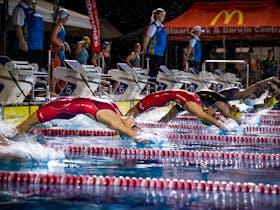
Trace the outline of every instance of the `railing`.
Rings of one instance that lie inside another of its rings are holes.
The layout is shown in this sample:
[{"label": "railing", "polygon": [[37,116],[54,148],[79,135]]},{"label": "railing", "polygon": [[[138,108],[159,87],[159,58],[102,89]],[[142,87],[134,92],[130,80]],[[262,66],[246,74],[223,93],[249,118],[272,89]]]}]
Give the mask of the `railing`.
[{"label": "railing", "polygon": [[245,64],[246,66],[246,89],[249,85],[249,64],[244,60],[205,60],[205,61],[202,65],[202,71],[206,71],[206,64],[209,63],[230,63]]}]

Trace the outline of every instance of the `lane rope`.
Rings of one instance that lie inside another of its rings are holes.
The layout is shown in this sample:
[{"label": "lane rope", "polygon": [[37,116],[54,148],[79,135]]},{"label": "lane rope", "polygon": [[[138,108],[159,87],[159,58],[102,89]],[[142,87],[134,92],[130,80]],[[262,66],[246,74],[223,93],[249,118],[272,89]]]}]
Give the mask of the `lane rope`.
[{"label": "lane rope", "polygon": [[167,150],[145,149],[137,149],[97,147],[69,146],[59,146],[51,145],[51,147],[58,150],[62,150],[69,155],[90,155],[111,157],[115,159],[136,160],[157,160],[161,161],[165,164],[169,162],[173,164],[175,163],[181,165],[198,165],[198,164],[206,166],[207,165],[231,166],[242,168],[250,167],[261,168],[265,168],[280,167],[280,154],[252,153],[233,152],[211,151],[198,151],[176,150]]},{"label": "lane rope", "polygon": [[[251,145],[276,144],[280,144],[280,138],[276,137],[251,136],[237,136],[229,135],[227,136],[223,135],[219,135],[191,134],[173,133],[169,133],[165,135],[168,139],[179,142],[184,140],[189,141],[194,140],[196,144],[200,142],[196,141],[204,141],[201,143],[216,143],[213,141],[218,141],[220,145],[246,145],[250,144]],[[114,136],[119,134],[116,131],[106,130],[70,130],[60,129],[38,128],[33,128],[30,132],[33,134],[42,134],[48,136]],[[251,133],[255,132],[256,127],[248,128],[247,133],[251,132]]]},{"label": "lane rope", "polygon": [[147,178],[126,177],[118,176],[120,177],[111,176],[81,175],[59,174],[50,174],[28,173],[16,172],[4,171],[0,171],[0,183],[38,184],[61,185],[81,185],[108,186],[131,187],[136,187],[154,189],[152,188],[180,190],[186,189],[190,190],[213,191],[224,191],[247,192],[267,194],[275,194],[279,195],[280,189],[279,185],[273,185],[261,183],[244,182],[244,183],[237,182],[215,181],[194,180],[154,178],[147,177]]},{"label": "lane rope", "polygon": [[98,147],[76,146],[60,146],[52,145],[50,146],[58,150],[62,150],[70,153],[71,154],[77,154],[81,153],[88,154],[97,154],[110,155],[114,154],[129,155],[141,155],[149,157],[156,157],[154,156],[170,158],[179,157],[196,157],[202,159],[210,159],[217,158],[227,160],[225,159],[239,160],[243,160],[248,159],[246,160],[267,161],[274,161],[277,165],[280,161],[280,154],[276,153],[277,154],[269,153],[249,153],[237,152],[215,151],[208,151],[200,150],[202,151],[184,150],[171,150],[147,149],[126,148],[110,147]]}]

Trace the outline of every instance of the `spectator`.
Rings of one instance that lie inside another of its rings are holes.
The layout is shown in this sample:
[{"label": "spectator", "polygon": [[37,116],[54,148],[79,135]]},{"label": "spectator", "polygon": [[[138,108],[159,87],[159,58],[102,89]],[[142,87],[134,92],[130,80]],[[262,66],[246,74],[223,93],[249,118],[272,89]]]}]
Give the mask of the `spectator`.
[{"label": "spectator", "polygon": [[67,22],[69,18],[70,15],[66,9],[61,9],[58,14],[59,20],[57,24],[54,27],[51,34],[51,38],[53,54],[53,67],[66,66],[64,65],[65,55],[65,51],[71,52],[69,44],[65,41],[66,31],[64,28],[64,26]]},{"label": "spectator", "polygon": [[128,55],[126,59],[126,63],[131,67],[137,67],[137,68],[141,67],[141,60],[140,56],[141,52],[141,45],[140,43],[136,43],[134,46],[134,48],[133,52],[129,55]]},{"label": "spectator", "polygon": [[277,72],[278,64],[274,57],[274,51],[275,50],[271,49],[269,51],[268,49],[268,54],[266,59],[262,61],[263,76],[263,80],[264,79],[274,76],[277,76]]},{"label": "spectator", "polygon": [[[64,62],[65,58],[65,51],[71,52],[69,44],[65,42],[66,30],[64,29],[64,25],[66,24],[68,20],[70,15],[66,9],[61,9],[58,14],[58,18],[59,18],[58,22],[54,27],[51,34],[51,38],[53,57],[53,66],[54,68],[62,66],[63,67],[65,66]],[[51,92],[57,93],[59,94],[62,90],[66,82],[63,80],[58,80],[54,77],[51,74],[51,78],[50,87]]]},{"label": "spectator", "polygon": [[43,48],[44,30],[43,19],[41,15],[37,12],[33,6],[37,2],[33,0],[21,0],[18,4],[14,9],[13,12],[12,20],[15,31],[16,36],[15,49],[16,54],[15,59],[18,60],[23,60],[27,61],[31,63],[37,63],[41,68],[42,64],[42,54]]},{"label": "spectator", "polygon": [[167,39],[167,33],[164,27],[163,23],[165,19],[166,13],[162,8],[157,8],[157,9],[153,11],[150,24],[145,38],[144,37],[143,52],[150,58],[149,63],[149,76],[153,77],[154,78],[150,80],[155,82],[159,69],[160,65],[163,63],[163,59],[165,51]]},{"label": "spectator", "polygon": [[76,58],[81,64],[85,64],[86,65],[87,63],[87,59],[88,61],[89,55],[87,49],[89,48],[91,41],[89,37],[88,36],[84,36],[82,40],[77,43],[77,47],[75,52],[76,56]]},{"label": "spectator", "polygon": [[196,69],[199,71],[201,71],[201,58],[202,54],[201,47],[201,41],[200,39],[201,33],[204,33],[204,30],[200,27],[202,26],[194,26],[194,27],[191,32],[191,38],[189,41],[189,45],[186,50],[185,53],[185,59],[187,60],[188,64],[188,66]]},{"label": "spectator", "polygon": [[111,57],[110,55],[111,47],[109,42],[105,41],[106,42],[103,42],[101,47],[102,49],[102,51],[96,55],[92,57],[91,62],[94,66],[99,67],[97,66],[101,67],[103,72],[101,73],[107,74],[111,67]]}]

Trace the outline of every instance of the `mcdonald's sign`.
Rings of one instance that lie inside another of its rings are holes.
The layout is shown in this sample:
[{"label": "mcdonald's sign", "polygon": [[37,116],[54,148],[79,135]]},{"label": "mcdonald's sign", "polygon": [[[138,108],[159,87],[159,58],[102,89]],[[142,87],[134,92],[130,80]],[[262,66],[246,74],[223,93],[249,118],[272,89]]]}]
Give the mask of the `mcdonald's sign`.
[{"label": "mcdonald's sign", "polygon": [[218,19],[224,14],[225,16],[224,20],[224,24],[229,24],[229,23],[235,14],[238,15],[238,20],[237,25],[242,25],[243,23],[243,13],[239,10],[235,10],[231,12],[228,12],[227,10],[223,10],[217,14],[211,22],[210,25],[213,26],[217,23]]}]

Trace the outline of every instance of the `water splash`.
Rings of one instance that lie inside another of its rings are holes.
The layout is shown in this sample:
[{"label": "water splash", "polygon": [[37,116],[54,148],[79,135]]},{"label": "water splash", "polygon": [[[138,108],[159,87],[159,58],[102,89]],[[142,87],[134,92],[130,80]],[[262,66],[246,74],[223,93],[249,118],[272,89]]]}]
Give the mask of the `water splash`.
[{"label": "water splash", "polygon": [[40,144],[33,139],[26,135],[19,138],[18,137],[16,141],[9,140],[8,142],[9,144],[4,146],[0,146],[0,157],[1,155],[4,159],[6,155],[12,157],[14,157],[13,160],[20,160],[24,161],[28,160],[37,161],[47,161],[52,160],[63,159],[65,156],[63,151],[57,151],[52,148],[47,147]]},{"label": "water splash", "polygon": [[161,107],[159,108],[150,110],[150,111],[143,113],[140,114],[136,119],[137,121],[142,122],[158,122],[161,118],[167,114],[170,109],[170,107]]},{"label": "water splash", "polygon": [[0,133],[5,134],[5,136],[12,136],[13,133],[16,127],[16,125],[11,123],[3,122],[5,121],[0,120]]},{"label": "water splash", "polygon": [[[36,141],[34,136],[32,137],[28,135],[25,134],[15,138],[12,140],[7,139],[7,144],[4,144],[0,145],[0,159],[14,160],[23,161],[31,160],[36,161],[46,161],[54,159],[62,159],[65,157],[63,152],[61,151],[57,151],[52,148],[49,148],[40,144]],[[0,133],[4,134],[7,136],[14,132],[15,128],[14,124],[7,123],[3,121],[0,121]]]},{"label": "water splash", "polygon": [[254,113],[254,116],[247,117],[245,116],[241,118],[242,125],[247,125],[245,126],[251,125],[249,126],[254,125],[260,125],[260,121],[261,117],[267,113],[270,109],[268,108],[266,109],[264,109]]}]

